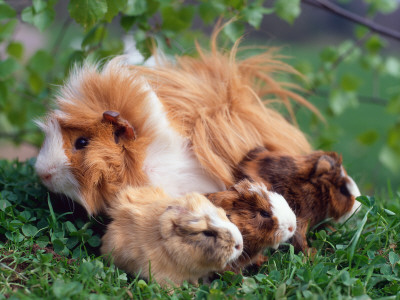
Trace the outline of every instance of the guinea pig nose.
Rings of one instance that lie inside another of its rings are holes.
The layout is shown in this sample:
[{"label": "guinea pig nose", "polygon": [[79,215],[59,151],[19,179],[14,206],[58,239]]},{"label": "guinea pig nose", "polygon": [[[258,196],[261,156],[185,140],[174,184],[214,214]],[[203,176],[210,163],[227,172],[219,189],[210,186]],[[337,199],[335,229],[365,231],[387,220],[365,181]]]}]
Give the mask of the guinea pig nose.
[{"label": "guinea pig nose", "polygon": [[39,177],[44,181],[49,181],[51,179],[52,175],[49,173],[42,173],[44,174],[40,174]]},{"label": "guinea pig nose", "polygon": [[242,249],[243,245],[241,244],[236,244],[235,247],[235,249],[240,250]]},{"label": "guinea pig nose", "polygon": [[289,232],[293,232],[294,231],[294,227],[293,226],[289,226],[288,228]]}]

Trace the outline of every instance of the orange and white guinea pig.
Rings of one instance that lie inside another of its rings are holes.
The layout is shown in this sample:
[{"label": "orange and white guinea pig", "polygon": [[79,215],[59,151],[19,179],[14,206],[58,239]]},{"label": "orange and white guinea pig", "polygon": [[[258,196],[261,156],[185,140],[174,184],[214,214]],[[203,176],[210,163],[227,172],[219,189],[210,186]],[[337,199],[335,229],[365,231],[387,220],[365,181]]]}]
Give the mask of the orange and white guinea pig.
[{"label": "orange and white guinea pig", "polygon": [[342,164],[342,158],[335,152],[316,151],[306,155],[291,156],[286,154],[271,152],[264,148],[257,148],[247,154],[247,155],[239,165],[236,176],[239,181],[245,178],[264,183],[270,191],[274,191],[282,195],[296,214],[297,220],[297,229],[293,241],[296,250],[304,251],[307,247],[306,233],[308,228],[315,226],[327,218],[331,218],[337,222],[343,222],[359,209],[360,203],[355,198],[361,195],[356,183],[347,174]]},{"label": "orange and white guinea pig", "polygon": [[98,213],[110,206],[117,192],[126,185],[139,186],[149,185],[161,187],[174,198],[193,191],[209,193],[223,190],[234,183],[234,169],[246,153],[258,146],[265,146],[272,150],[284,151],[290,154],[309,153],[311,148],[302,132],[288,122],[278,112],[264,106],[260,98],[280,98],[284,103],[293,98],[311,107],[307,102],[273,79],[272,74],[282,71],[294,72],[289,66],[273,59],[271,51],[240,61],[235,61],[236,45],[229,55],[216,51],[214,38],[214,49],[209,55],[199,50],[200,58],[178,57],[175,64],[167,63],[152,68],[128,66],[122,56],[111,60],[102,67],[88,63],[71,71],[70,77],[60,89],[56,101],[58,108],[49,112],[45,118],[37,123],[45,134],[45,140],[37,158],[36,170],[45,186],[51,191],[64,194],[83,205],[90,215]]},{"label": "orange and white guinea pig", "polygon": [[151,270],[151,276],[159,283],[163,285],[172,283],[178,285],[182,284],[186,280],[193,283],[210,272],[224,269],[226,265],[238,258],[242,252],[243,246],[242,236],[237,227],[229,221],[223,209],[215,206],[203,195],[196,193],[190,193],[180,198],[170,198],[161,188],[146,187],[138,188],[126,187],[119,193],[113,206],[109,211],[112,221],[109,225],[105,234],[102,238],[101,253],[110,254],[116,266],[132,274],[138,274],[147,279],[149,278],[149,266]]},{"label": "orange and white guinea pig", "polygon": [[222,207],[225,211],[228,217],[239,229],[243,237],[244,246],[242,255],[227,268],[236,272],[247,266],[258,262],[263,250],[269,247],[277,248],[279,244],[287,241],[292,237],[296,230],[296,216],[284,198],[278,193],[269,191],[263,183],[251,182],[245,178],[227,190],[206,195],[207,198],[216,205]]}]

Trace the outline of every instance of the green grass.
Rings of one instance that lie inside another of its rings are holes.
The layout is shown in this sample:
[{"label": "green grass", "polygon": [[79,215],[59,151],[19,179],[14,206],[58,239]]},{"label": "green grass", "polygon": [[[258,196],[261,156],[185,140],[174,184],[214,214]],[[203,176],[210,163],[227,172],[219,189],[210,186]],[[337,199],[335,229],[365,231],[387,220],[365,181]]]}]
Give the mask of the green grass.
[{"label": "green grass", "polygon": [[239,275],[227,272],[210,284],[196,286],[185,284],[181,287],[165,289],[153,282],[149,282],[130,276],[106,262],[98,253],[101,233],[104,229],[103,221],[88,219],[76,209],[73,213],[60,206],[60,199],[49,199],[47,192],[40,184],[34,172],[32,160],[25,163],[4,161],[0,162],[0,299],[139,299],[160,298],[183,299],[224,299],[229,298],[264,299],[347,299],[351,298],[364,299],[373,298],[400,299],[400,193],[388,188],[385,197],[362,197],[363,210],[343,226],[336,226],[336,230],[313,230],[309,235],[309,239],[316,252],[309,256],[294,253],[293,248],[287,245],[277,251],[267,250],[268,262],[258,270],[251,270]]}]

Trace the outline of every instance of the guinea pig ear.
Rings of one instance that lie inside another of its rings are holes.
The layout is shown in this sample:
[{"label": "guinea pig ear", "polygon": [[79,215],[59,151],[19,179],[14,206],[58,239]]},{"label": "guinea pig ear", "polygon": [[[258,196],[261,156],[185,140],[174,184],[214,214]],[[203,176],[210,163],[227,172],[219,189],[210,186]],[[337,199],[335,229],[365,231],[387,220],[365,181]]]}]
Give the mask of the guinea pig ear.
[{"label": "guinea pig ear", "polygon": [[181,217],[188,212],[184,207],[178,206],[168,206],[165,211],[160,218],[160,222],[161,228],[160,227],[162,237],[165,239],[169,238],[177,229],[180,225],[181,221]]},{"label": "guinea pig ear", "polygon": [[114,135],[115,139],[115,142],[118,143],[120,137],[130,140],[135,140],[136,138],[136,134],[134,129],[132,125],[126,120],[122,118],[118,112],[112,111],[105,111],[103,114],[103,122],[108,122],[112,124],[113,126]]},{"label": "guinea pig ear", "polygon": [[328,172],[334,168],[334,160],[331,156],[327,155],[322,155],[318,160],[315,166],[315,171],[314,173],[316,176],[320,176]]},{"label": "guinea pig ear", "polygon": [[231,191],[235,191],[239,193],[240,194],[244,194],[242,193],[248,192],[248,191],[252,186],[251,182],[247,179],[244,179],[240,181],[232,186],[227,190]]}]

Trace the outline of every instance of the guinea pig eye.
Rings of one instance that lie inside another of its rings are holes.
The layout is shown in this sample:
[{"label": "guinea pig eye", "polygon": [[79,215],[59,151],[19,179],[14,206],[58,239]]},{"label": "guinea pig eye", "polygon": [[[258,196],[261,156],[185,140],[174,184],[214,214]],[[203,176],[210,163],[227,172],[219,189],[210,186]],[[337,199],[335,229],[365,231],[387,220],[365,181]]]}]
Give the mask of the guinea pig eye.
[{"label": "guinea pig eye", "polygon": [[204,236],[209,237],[216,237],[216,233],[213,231],[207,230],[202,232]]},{"label": "guinea pig eye", "polygon": [[270,218],[271,217],[270,213],[266,212],[268,211],[263,210],[261,212],[260,210],[260,215],[265,218]]},{"label": "guinea pig eye", "polygon": [[340,190],[341,194],[342,194],[347,197],[351,196],[350,195],[350,193],[348,189],[346,184],[342,184],[340,187]]},{"label": "guinea pig eye", "polygon": [[80,150],[86,147],[89,143],[89,139],[84,137],[81,137],[77,138],[74,145],[75,147],[75,149]]}]

